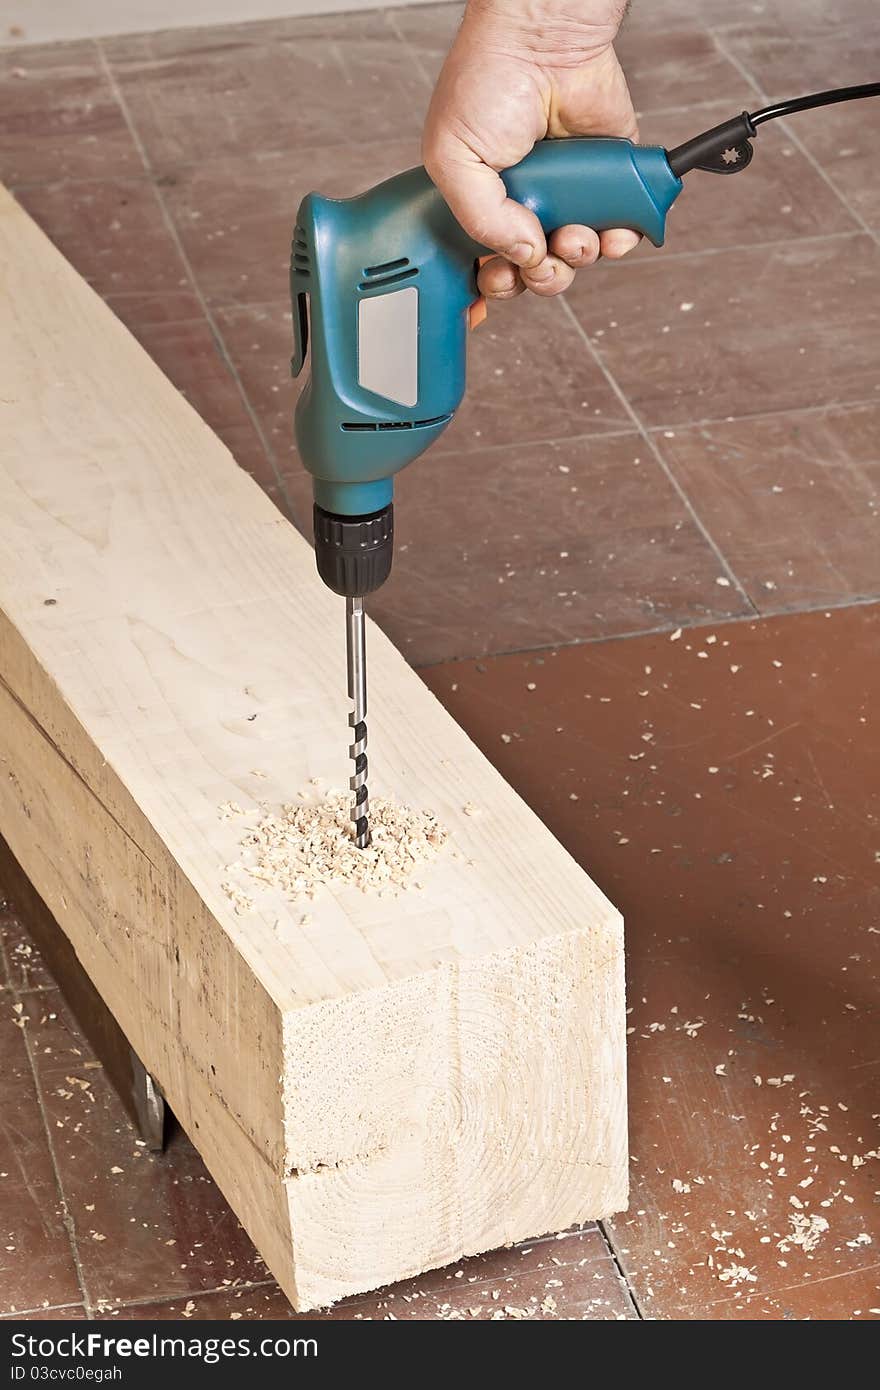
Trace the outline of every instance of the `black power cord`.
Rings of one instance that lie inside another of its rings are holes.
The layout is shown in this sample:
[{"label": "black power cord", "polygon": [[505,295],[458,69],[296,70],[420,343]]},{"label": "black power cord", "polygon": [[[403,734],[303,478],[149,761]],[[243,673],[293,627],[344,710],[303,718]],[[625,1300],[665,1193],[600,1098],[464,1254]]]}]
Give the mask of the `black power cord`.
[{"label": "black power cord", "polygon": [[743,112],[738,116],[696,136],[666,154],[670,167],[678,177],[698,167],[709,172],[725,174],[734,173],[747,166],[753,153],[750,141],[761,123],[802,111],[853,100],[880,95],[880,82],[876,82],[829,90],[773,104],[754,113]]},{"label": "black power cord", "polygon": [[750,114],[750,120],[753,126],[757,126],[766,121],[782,117],[802,111],[863,98],[880,95],[880,82],[875,82],[829,90],[777,103]]}]

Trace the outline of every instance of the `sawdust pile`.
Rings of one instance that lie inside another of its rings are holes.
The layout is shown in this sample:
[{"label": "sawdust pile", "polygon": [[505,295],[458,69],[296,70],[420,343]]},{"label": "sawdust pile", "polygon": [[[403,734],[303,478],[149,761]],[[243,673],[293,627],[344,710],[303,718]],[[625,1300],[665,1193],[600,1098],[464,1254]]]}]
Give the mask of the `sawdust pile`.
[{"label": "sawdust pile", "polygon": [[[276,813],[264,808],[260,821],[242,837],[242,859],[228,868],[267,888],[280,890],[287,898],[314,897],[319,887],[351,885],[364,892],[403,889],[419,865],[428,863],[443,847],[449,835],[432,814],[413,810],[387,798],[372,798],[370,804],[371,846],[359,850],[352,839],[351,796],[346,792],[330,792],[313,800],[304,793],[300,802],[283,805]],[[254,903],[230,880],[223,885],[238,911],[248,910]],[[224,817],[248,813],[228,802],[219,810]]]}]

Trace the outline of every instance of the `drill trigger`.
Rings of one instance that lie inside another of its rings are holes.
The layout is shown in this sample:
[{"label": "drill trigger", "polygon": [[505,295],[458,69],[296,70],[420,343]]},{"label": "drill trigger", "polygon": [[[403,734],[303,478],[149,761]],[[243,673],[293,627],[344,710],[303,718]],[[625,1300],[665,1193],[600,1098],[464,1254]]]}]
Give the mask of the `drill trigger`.
[{"label": "drill trigger", "polygon": [[[488,313],[487,301],[483,295],[479,294],[468,307],[467,313],[468,327],[471,332],[486,320]],[[475,259],[475,273],[484,264],[490,260],[494,259],[494,255],[483,255]]]}]

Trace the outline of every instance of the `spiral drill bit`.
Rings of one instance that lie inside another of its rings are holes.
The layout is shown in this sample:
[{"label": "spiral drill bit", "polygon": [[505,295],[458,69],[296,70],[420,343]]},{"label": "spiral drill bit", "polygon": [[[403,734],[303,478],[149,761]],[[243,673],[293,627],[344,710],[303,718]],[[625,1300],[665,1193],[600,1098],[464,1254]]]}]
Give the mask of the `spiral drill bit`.
[{"label": "spiral drill bit", "polygon": [[367,782],[368,771],[366,714],[367,710],[365,617],[362,597],[346,598],[346,634],[348,685],[348,693],[353,703],[353,709],[349,716],[349,723],[353,731],[353,740],[348,751],[354,762],[354,772],[350,779],[350,787],[354,795],[351,816],[354,826],[354,838],[358,849],[368,848],[371,839],[369,827],[369,800]]}]

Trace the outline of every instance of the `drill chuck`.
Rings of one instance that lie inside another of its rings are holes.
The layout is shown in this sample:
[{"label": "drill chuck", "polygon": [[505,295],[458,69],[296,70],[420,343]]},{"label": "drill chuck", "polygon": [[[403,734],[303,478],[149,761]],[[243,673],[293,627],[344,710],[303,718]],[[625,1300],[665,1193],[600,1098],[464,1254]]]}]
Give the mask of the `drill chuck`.
[{"label": "drill chuck", "polygon": [[324,583],[337,594],[347,598],[360,598],[380,588],[390,574],[393,556],[393,503],[365,516],[350,517],[334,514],[315,504],[314,509],[314,532],[317,569]]}]

